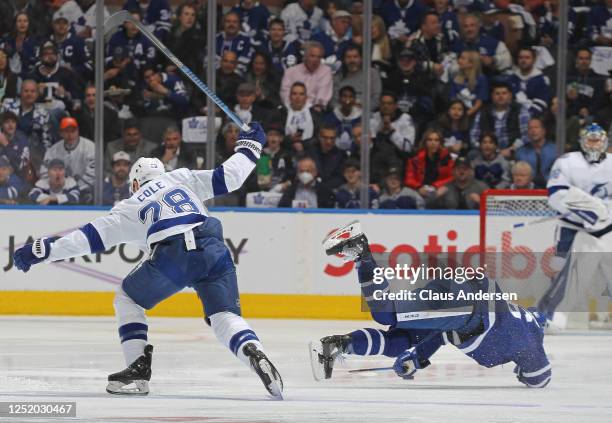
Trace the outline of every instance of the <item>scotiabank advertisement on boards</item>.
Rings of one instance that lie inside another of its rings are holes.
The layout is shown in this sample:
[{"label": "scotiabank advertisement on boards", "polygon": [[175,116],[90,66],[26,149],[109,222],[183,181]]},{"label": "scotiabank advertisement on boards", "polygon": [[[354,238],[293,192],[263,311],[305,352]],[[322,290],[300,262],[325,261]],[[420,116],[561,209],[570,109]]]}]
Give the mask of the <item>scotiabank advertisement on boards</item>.
[{"label": "scotiabank advertisement on boards", "polygon": [[[325,255],[322,243],[327,234],[353,220],[359,220],[374,250],[387,252],[390,263],[407,262],[414,264],[418,253],[446,255],[464,251],[464,260],[474,259],[479,252],[479,216],[469,214],[380,214],[304,213],[219,211],[212,214],[223,222],[225,241],[237,266],[241,293],[344,295],[360,295],[353,263],[345,263],[338,257]],[[99,210],[63,210],[1,209],[0,213],[2,224],[0,243],[0,290],[101,291],[114,291],[127,274],[147,255],[133,246],[121,245],[109,248],[105,253],[89,255],[56,263],[34,266],[27,275],[16,270],[11,257],[15,248],[38,237],[65,234],[106,213]],[[504,231],[498,231],[499,240],[489,238],[488,243],[491,249],[499,248]],[[514,248],[511,236],[505,234],[505,249]],[[552,234],[549,240],[539,238],[539,242],[552,246]]]}]

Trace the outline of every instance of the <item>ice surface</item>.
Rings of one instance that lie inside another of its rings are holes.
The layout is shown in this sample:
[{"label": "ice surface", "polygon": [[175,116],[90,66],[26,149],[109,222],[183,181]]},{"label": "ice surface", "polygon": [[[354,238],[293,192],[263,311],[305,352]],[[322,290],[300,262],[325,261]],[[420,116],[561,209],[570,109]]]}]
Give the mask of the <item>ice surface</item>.
[{"label": "ice surface", "polygon": [[[269,398],[258,378],[216,341],[211,329],[200,319],[150,319],[149,340],[155,345],[151,394],[147,397],[122,397],[105,394],[106,375],[125,368],[113,318],[48,317],[0,317],[0,401],[77,401],[77,418],[69,421],[122,422],[336,422],[412,422],[435,423],[486,422],[515,423],[612,422],[612,332],[569,332],[563,335],[546,337],[546,345],[553,367],[552,383],[543,390],[526,388],[515,379],[511,365],[490,369],[483,369],[449,345],[435,355],[429,368],[419,372],[413,381],[400,380],[391,372],[348,374],[346,369],[392,365],[392,360],[385,358],[350,358],[343,369],[339,369],[332,380],[317,383],[312,378],[308,358],[307,342],[328,334],[345,333],[360,327],[377,327],[371,322],[339,321],[256,320],[250,321],[283,377],[285,384],[285,401],[275,401]],[[8,422],[42,422],[50,419],[4,418]]]}]

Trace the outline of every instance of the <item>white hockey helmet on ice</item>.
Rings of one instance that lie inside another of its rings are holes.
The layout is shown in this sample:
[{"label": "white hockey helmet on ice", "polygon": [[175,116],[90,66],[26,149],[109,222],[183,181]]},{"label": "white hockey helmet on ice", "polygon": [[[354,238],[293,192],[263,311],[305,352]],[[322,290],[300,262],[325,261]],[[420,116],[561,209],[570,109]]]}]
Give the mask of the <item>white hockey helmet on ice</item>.
[{"label": "white hockey helmet on ice", "polygon": [[158,158],[152,158],[142,157],[137,160],[131,168],[129,173],[130,193],[132,194],[146,183],[160,176],[165,173],[165,168],[163,163]]},{"label": "white hockey helmet on ice", "polygon": [[588,162],[593,163],[599,162],[604,156],[608,147],[608,138],[606,133],[600,125],[593,123],[583,129],[580,134],[580,145],[583,153]]}]

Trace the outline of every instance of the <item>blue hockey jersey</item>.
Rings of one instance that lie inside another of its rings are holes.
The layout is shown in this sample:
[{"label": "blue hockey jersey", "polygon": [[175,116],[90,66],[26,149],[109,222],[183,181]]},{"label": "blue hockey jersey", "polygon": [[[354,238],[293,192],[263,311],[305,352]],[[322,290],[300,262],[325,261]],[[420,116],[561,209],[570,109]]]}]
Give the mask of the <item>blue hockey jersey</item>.
[{"label": "blue hockey jersey", "polygon": [[590,39],[594,42],[600,35],[612,40],[612,9],[601,5],[597,6],[593,6],[588,16],[588,32]]},{"label": "blue hockey jersey", "polygon": [[552,96],[549,79],[539,70],[535,68],[527,75],[522,75],[519,70],[515,70],[508,78],[508,79],[517,102],[528,108],[531,115],[536,116],[540,115],[547,109]]},{"label": "blue hockey jersey", "polygon": [[70,32],[66,39],[58,43],[51,37],[52,41],[56,42],[60,55],[60,62],[62,65],[66,64],[80,76],[85,79],[90,79],[93,75],[93,64],[91,55],[84,41],[79,37]]},{"label": "blue hockey jersey", "polygon": [[137,70],[140,70],[144,67],[153,63],[156,57],[156,50],[152,43],[144,36],[140,33],[137,34],[132,38],[127,37],[125,31],[117,31],[111,38],[107,45],[107,49],[106,56],[108,61],[112,60],[113,53],[117,47],[123,47],[127,49]]},{"label": "blue hockey jersey", "polygon": [[408,36],[419,29],[422,19],[427,10],[426,6],[419,0],[409,0],[407,4],[402,8],[396,0],[387,0],[381,9],[381,16],[385,22],[389,34],[391,38],[398,38],[403,35]]},{"label": "blue hockey jersey", "polygon": [[284,71],[288,68],[301,62],[300,46],[298,41],[292,40],[294,41],[285,40],[281,48],[274,48],[268,38],[265,38],[256,49],[270,56],[274,69],[279,75],[283,75]]},{"label": "blue hockey jersey", "polygon": [[216,45],[217,63],[220,64],[223,53],[228,50],[235,52],[238,57],[238,64],[237,69],[240,74],[244,75],[251,60],[254,50],[251,40],[246,36],[240,34],[231,39],[226,39],[224,32],[219,32],[216,37]]},{"label": "blue hockey jersey", "polygon": [[142,23],[148,27],[155,35],[163,41],[170,32],[172,12],[171,11],[168,0],[149,0],[149,4],[145,7],[141,7],[138,0],[127,0],[124,6],[124,10],[130,10],[139,9],[142,13]]},{"label": "blue hockey jersey", "polygon": [[237,13],[240,17],[242,25],[242,32],[253,39],[257,34],[268,31],[267,30],[268,21],[270,17],[270,13],[267,7],[263,6],[257,1],[254,6],[249,9],[246,9],[239,5],[232,8],[231,11]]}]

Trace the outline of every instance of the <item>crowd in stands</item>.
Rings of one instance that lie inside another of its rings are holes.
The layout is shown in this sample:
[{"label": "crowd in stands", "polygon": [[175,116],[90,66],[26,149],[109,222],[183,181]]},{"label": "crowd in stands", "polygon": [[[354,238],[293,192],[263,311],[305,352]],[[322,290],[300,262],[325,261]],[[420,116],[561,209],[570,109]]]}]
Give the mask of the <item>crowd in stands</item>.
[{"label": "crowd in stands", "polygon": [[[180,59],[206,82],[206,65],[213,59],[216,68],[215,91],[244,122],[261,121],[269,140],[252,175],[242,189],[218,199],[216,205],[340,208],[359,208],[362,188],[361,149],[364,119],[369,119],[369,207],[392,209],[478,209],[481,193],[488,188],[531,189],[544,187],[558,153],[555,136],[557,103],[556,67],[567,67],[565,151],[578,150],[578,131],[593,120],[608,129],[612,123],[612,0],[569,0],[568,63],[557,63],[557,46],[560,0],[373,0],[370,110],[363,110],[363,2],[342,0],[255,1],[251,0],[220,1],[216,16],[208,17],[206,1],[124,0],[123,8],[153,31]],[[0,3],[0,204],[92,204],[95,177],[94,111],[96,95],[104,95],[104,204],[111,205],[129,196],[127,181],[130,164],[142,156],[158,157],[169,170],[184,167],[201,170],[206,162],[204,143],[191,142],[208,113],[206,97],[128,21],[105,41],[104,93],[97,93],[94,84],[95,0],[13,0]],[[240,129],[218,109],[215,115],[222,118],[217,132],[215,164],[219,165],[232,154]],[[218,20],[213,52],[207,52],[207,21]]]}]

